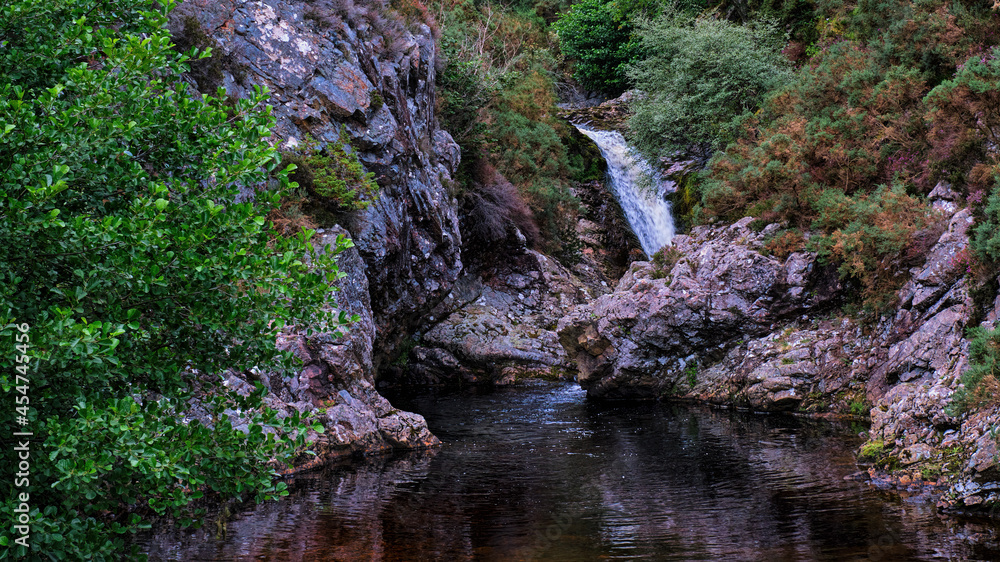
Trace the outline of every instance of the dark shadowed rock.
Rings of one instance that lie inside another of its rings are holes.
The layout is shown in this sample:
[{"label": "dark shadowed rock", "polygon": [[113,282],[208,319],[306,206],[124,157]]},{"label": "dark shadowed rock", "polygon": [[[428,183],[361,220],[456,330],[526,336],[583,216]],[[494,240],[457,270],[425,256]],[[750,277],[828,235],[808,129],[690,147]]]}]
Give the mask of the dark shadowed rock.
[{"label": "dark shadowed rock", "polygon": [[402,384],[454,384],[475,383],[508,384],[525,377],[560,378],[571,377],[575,367],[568,359],[554,330],[557,320],[572,306],[587,302],[606,288],[593,281],[600,277],[593,277],[590,284],[584,282],[552,258],[534,251],[528,251],[492,268],[486,278],[475,272],[464,278],[453,296],[454,307],[429,317],[433,325],[420,336],[419,346],[413,349],[408,366],[398,374],[394,382]]}]

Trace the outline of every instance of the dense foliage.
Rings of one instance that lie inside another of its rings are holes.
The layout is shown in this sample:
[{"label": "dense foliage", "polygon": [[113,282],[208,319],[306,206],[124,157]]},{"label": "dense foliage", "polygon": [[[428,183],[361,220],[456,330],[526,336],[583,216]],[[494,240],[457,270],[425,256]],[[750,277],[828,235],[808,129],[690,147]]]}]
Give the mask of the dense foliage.
[{"label": "dense foliage", "polygon": [[439,112],[443,125],[462,147],[462,168],[459,172],[457,193],[463,206],[462,230],[470,255],[487,256],[504,249],[515,228],[526,238],[529,244],[569,262],[575,259],[580,246],[574,231],[580,203],[570,190],[574,179],[583,172],[581,164],[571,159],[568,147],[571,129],[556,116],[554,73],[559,63],[554,54],[553,37],[539,11],[544,12],[547,5],[475,3],[468,0],[438,0],[431,5],[441,29],[441,48],[446,66],[438,77]]},{"label": "dense foliage", "polygon": [[766,94],[791,80],[790,64],[780,52],[783,38],[778,32],[776,22],[762,20],[740,25],[713,18],[694,18],[676,10],[669,10],[656,20],[639,22],[638,32],[647,55],[629,68],[629,75],[640,95],[633,105],[634,112],[629,124],[635,146],[652,159],[689,152],[703,157],[735,140],[742,123],[756,111]]},{"label": "dense foliage", "polygon": [[639,22],[654,19],[663,12],[693,16],[716,4],[703,0],[680,0],[673,2],[666,0],[583,0],[573,4],[571,8],[563,12],[554,26],[559,38],[561,52],[571,61],[574,78],[587,88],[615,96],[634,86],[634,82],[629,76],[629,67],[659,53],[650,49],[648,38],[642,39]]},{"label": "dense foliage", "polygon": [[582,0],[561,16],[555,26],[563,53],[574,60],[574,77],[586,87],[616,95],[627,89],[629,85],[625,67],[641,57],[641,45],[633,33],[632,14],[619,8],[616,3],[603,0]]},{"label": "dense foliage", "polygon": [[827,1],[816,8],[817,41],[798,52],[786,45],[785,54],[800,62],[792,78],[765,95],[760,111],[745,121],[735,141],[718,148],[714,158],[696,182],[687,177],[684,188],[700,194],[701,203],[691,211],[702,220],[734,220],[747,215],[758,217],[758,223],[783,222],[790,230],[812,230],[809,246],[838,267],[845,281],[856,284],[860,310],[878,313],[891,304],[891,296],[905,277],[897,274],[920,251],[928,232],[940,232],[922,197],[943,180],[968,196],[979,220],[973,244],[975,259],[991,261],[997,257],[989,242],[999,225],[992,216],[990,195],[996,188],[996,163],[991,149],[997,85],[991,48],[997,16],[986,7],[938,3],[914,3],[894,0],[854,6]]},{"label": "dense foliage", "polygon": [[941,173],[956,182],[964,184],[978,221],[973,230],[971,247],[981,261],[992,264],[1000,263],[1000,155],[996,152],[1000,144],[1000,47],[995,46],[972,55],[960,65],[953,78],[938,85],[927,97],[931,126],[928,134],[932,146],[931,155]]},{"label": "dense foliage", "polygon": [[[171,5],[145,0],[62,0],[54,2],[18,0],[0,5],[0,231],[0,387],[11,400],[0,414],[1,425],[30,431],[30,486],[14,488],[9,472],[2,480],[0,558],[26,555],[17,539],[28,540],[32,552],[58,558],[131,559],[122,539],[150,514],[172,514],[188,525],[199,516],[192,503],[202,496],[267,498],[283,493],[271,476],[295,444],[261,426],[301,427],[297,419],[281,420],[260,405],[261,389],[243,396],[229,395],[218,375],[226,368],[245,369],[285,358],[275,350],[275,333],[290,323],[336,326],[337,319],[320,305],[332,299],[329,277],[337,274],[332,251],[304,263],[310,232],[291,238],[279,237],[265,218],[289,187],[285,173],[275,170],[280,159],[268,142],[274,123],[261,90],[247,100],[227,101],[190,91],[180,79],[189,59],[173,50],[164,24]],[[30,536],[26,539],[14,527],[15,492],[30,493]],[[3,437],[2,465],[18,466],[9,430]],[[206,396],[199,422],[187,399],[195,388]],[[227,414],[236,411],[251,419],[251,424],[235,430]]]}]

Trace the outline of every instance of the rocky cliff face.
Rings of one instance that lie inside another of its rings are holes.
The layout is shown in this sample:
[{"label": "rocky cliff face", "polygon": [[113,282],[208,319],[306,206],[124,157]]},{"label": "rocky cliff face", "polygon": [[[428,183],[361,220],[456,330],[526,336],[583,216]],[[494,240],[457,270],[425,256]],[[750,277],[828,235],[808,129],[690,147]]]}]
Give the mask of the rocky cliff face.
[{"label": "rocky cliff face", "polygon": [[[995,408],[968,416],[956,417],[945,412],[968,360],[968,342],[962,337],[973,313],[973,303],[956,256],[966,246],[971,214],[947,204],[947,190],[940,190],[938,205],[950,216],[923,264],[910,270],[899,295],[898,312],[875,325],[863,325],[838,313],[838,300],[843,294],[835,273],[818,265],[813,255],[799,251],[782,260],[760,254],[762,242],[774,225],[757,234],[748,228],[748,218],[724,228],[701,227],[674,239],[677,262],[661,267],[637,262],[619,283],[615,291],[577,309],[558,323],[559,340],[580,368],[579,381],[596,398],[683,398],[762,411],[871,416],[869,451],[901,470],[891,481],[904,486],[920,486],[930,481],[949,490],[944,503],[970,506],[1000,499],[995,436],[990,431],[1000,417]],[[996,302],[986,318],[993,323],[1000,312]]]},{"label": "rocky cliff face", "polygon": [[324,455],[426,446],[436,442],[420,416],[395,410],[374,390],[375,372],[383,350],[406,331],[407,327],[449,293],[462,268],[460,253],[461,240],[454,201],[446,188],[459,159],[459,149],[448,133],[438,128],[434,112],[435,46],[431,29],[418,18],[407,20],[391,12],[381,3],[314,3],[278,0],[239,2],[232,0],[189,0],[172,13],[171,28],[179,42],[213,48],[213,58],[195,68],[190,77],[203,92],[223,86],[229,96],[240,96],[254,87],[267,87],[277,121],[273,142],[284,151],[296,148],[308,134],[321,143],[336,142],[343,126],[367,171],[374,172],[381,189],[380,199],[367,210],[341,216],[340,225],[321,230],[320,245],[338,234],[349,234],[357,247],[339,259],[344,274],[339,305],[362,317],[345,336],[284,334],[279,344],[304,360],[305,368],[290,380],[260,372],[230,374],[229,384],[239,387],[256,378],[268,386],[270,405],[284,411],[293,408],[318,416],[328,430],[318,441]]},{"label": "rocky cliff face", "polygon": [[435,115],[435,45],[431,30],[424,22],[399,20],[393,28],[376,22],[399,17],[378,4],[350,6],[350,16],[312,3],[276,0],[249,2],[230,0],[188,0],[171,15],[176,35],[205,33],[213,43],[216,75],[206,71],[197,74],[210,86],[223,86],[229,96],[239,96],[257,86],[268,87],[277,122],[273,141],[283,150],[295,149],[308,134],[321,143],[336,142],[343,126],[367,171],[375,173],[382,195],[369,210],[341,217],[364,260],[368,282],[381,290],[372,295],[372,308],[380,339],[391,337],[395,328],[446,295],[462,268],[460,253],[461,240],[455,206],[445,187],[458,162],[459,149],[446,131],[439,129]]}]

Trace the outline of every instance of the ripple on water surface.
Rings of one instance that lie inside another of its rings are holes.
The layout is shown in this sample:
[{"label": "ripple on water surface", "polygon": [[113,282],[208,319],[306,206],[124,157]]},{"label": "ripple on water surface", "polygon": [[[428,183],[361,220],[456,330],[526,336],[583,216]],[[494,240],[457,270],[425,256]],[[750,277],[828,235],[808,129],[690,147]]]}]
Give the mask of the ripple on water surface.
[{"label": "ripple on water surface", "polygon": [[392,400],[397,407],[420,412],[445,444],[438,450],[393,457],[298,478],[288,499],[239,512],[223,526],[211,522],[199,531],[164,531],[141,540],[153,560],[552,560],[905,560],[996,559],[996,553],[970,546],[963,536],[989,528],[942,518],[928,502],[907,503],[842,477],[857,470],[852,455],[858,428],[777,416],[764,416],[667,404],[591,404],[574,384],[546,384],[465,393],[426,393]]}]

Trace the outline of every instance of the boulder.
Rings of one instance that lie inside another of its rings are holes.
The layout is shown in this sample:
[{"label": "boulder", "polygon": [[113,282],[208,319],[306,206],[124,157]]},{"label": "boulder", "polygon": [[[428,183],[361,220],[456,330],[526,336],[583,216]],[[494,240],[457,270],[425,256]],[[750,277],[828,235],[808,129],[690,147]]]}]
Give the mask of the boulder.
[{"label": "boulder", "polygon": [[[831,290],[814,291],[822,277],[812,254],[798,252],[781,261],[758,252],[768,232],[755,232],[749,228],[749,217],[725,228],[696,227],[689,236],[675,236],[672,247],[679,257],[667,272],[647,262],[638,262],[623,276],[614,292],[579,307],[558,322],[559,340],[580,371],[579,380],[590,396],[600,398],[653,398],[674,393],[679,379],[695,363],[718,359],[736,342],[761,336],[778,320],[822,305],[832,298]],[[778,401],[788,405],[788,397]]]},{"label": "boulder", "polygon": [[553,328],[568,308],[588,301],[605,288],[598,284],[587,284],[552,258],[531,249],[503,264],[496,264],[487,272],[469,273],[459,284],[450,304],[427,318],[433,323],[419,337],[419,345],[412,350],[407,366],[385,382],[413,385],[426,385],[479,383],[506,384],[528,377],[563,378],[572,376],[575,367],[569,360]]}]

